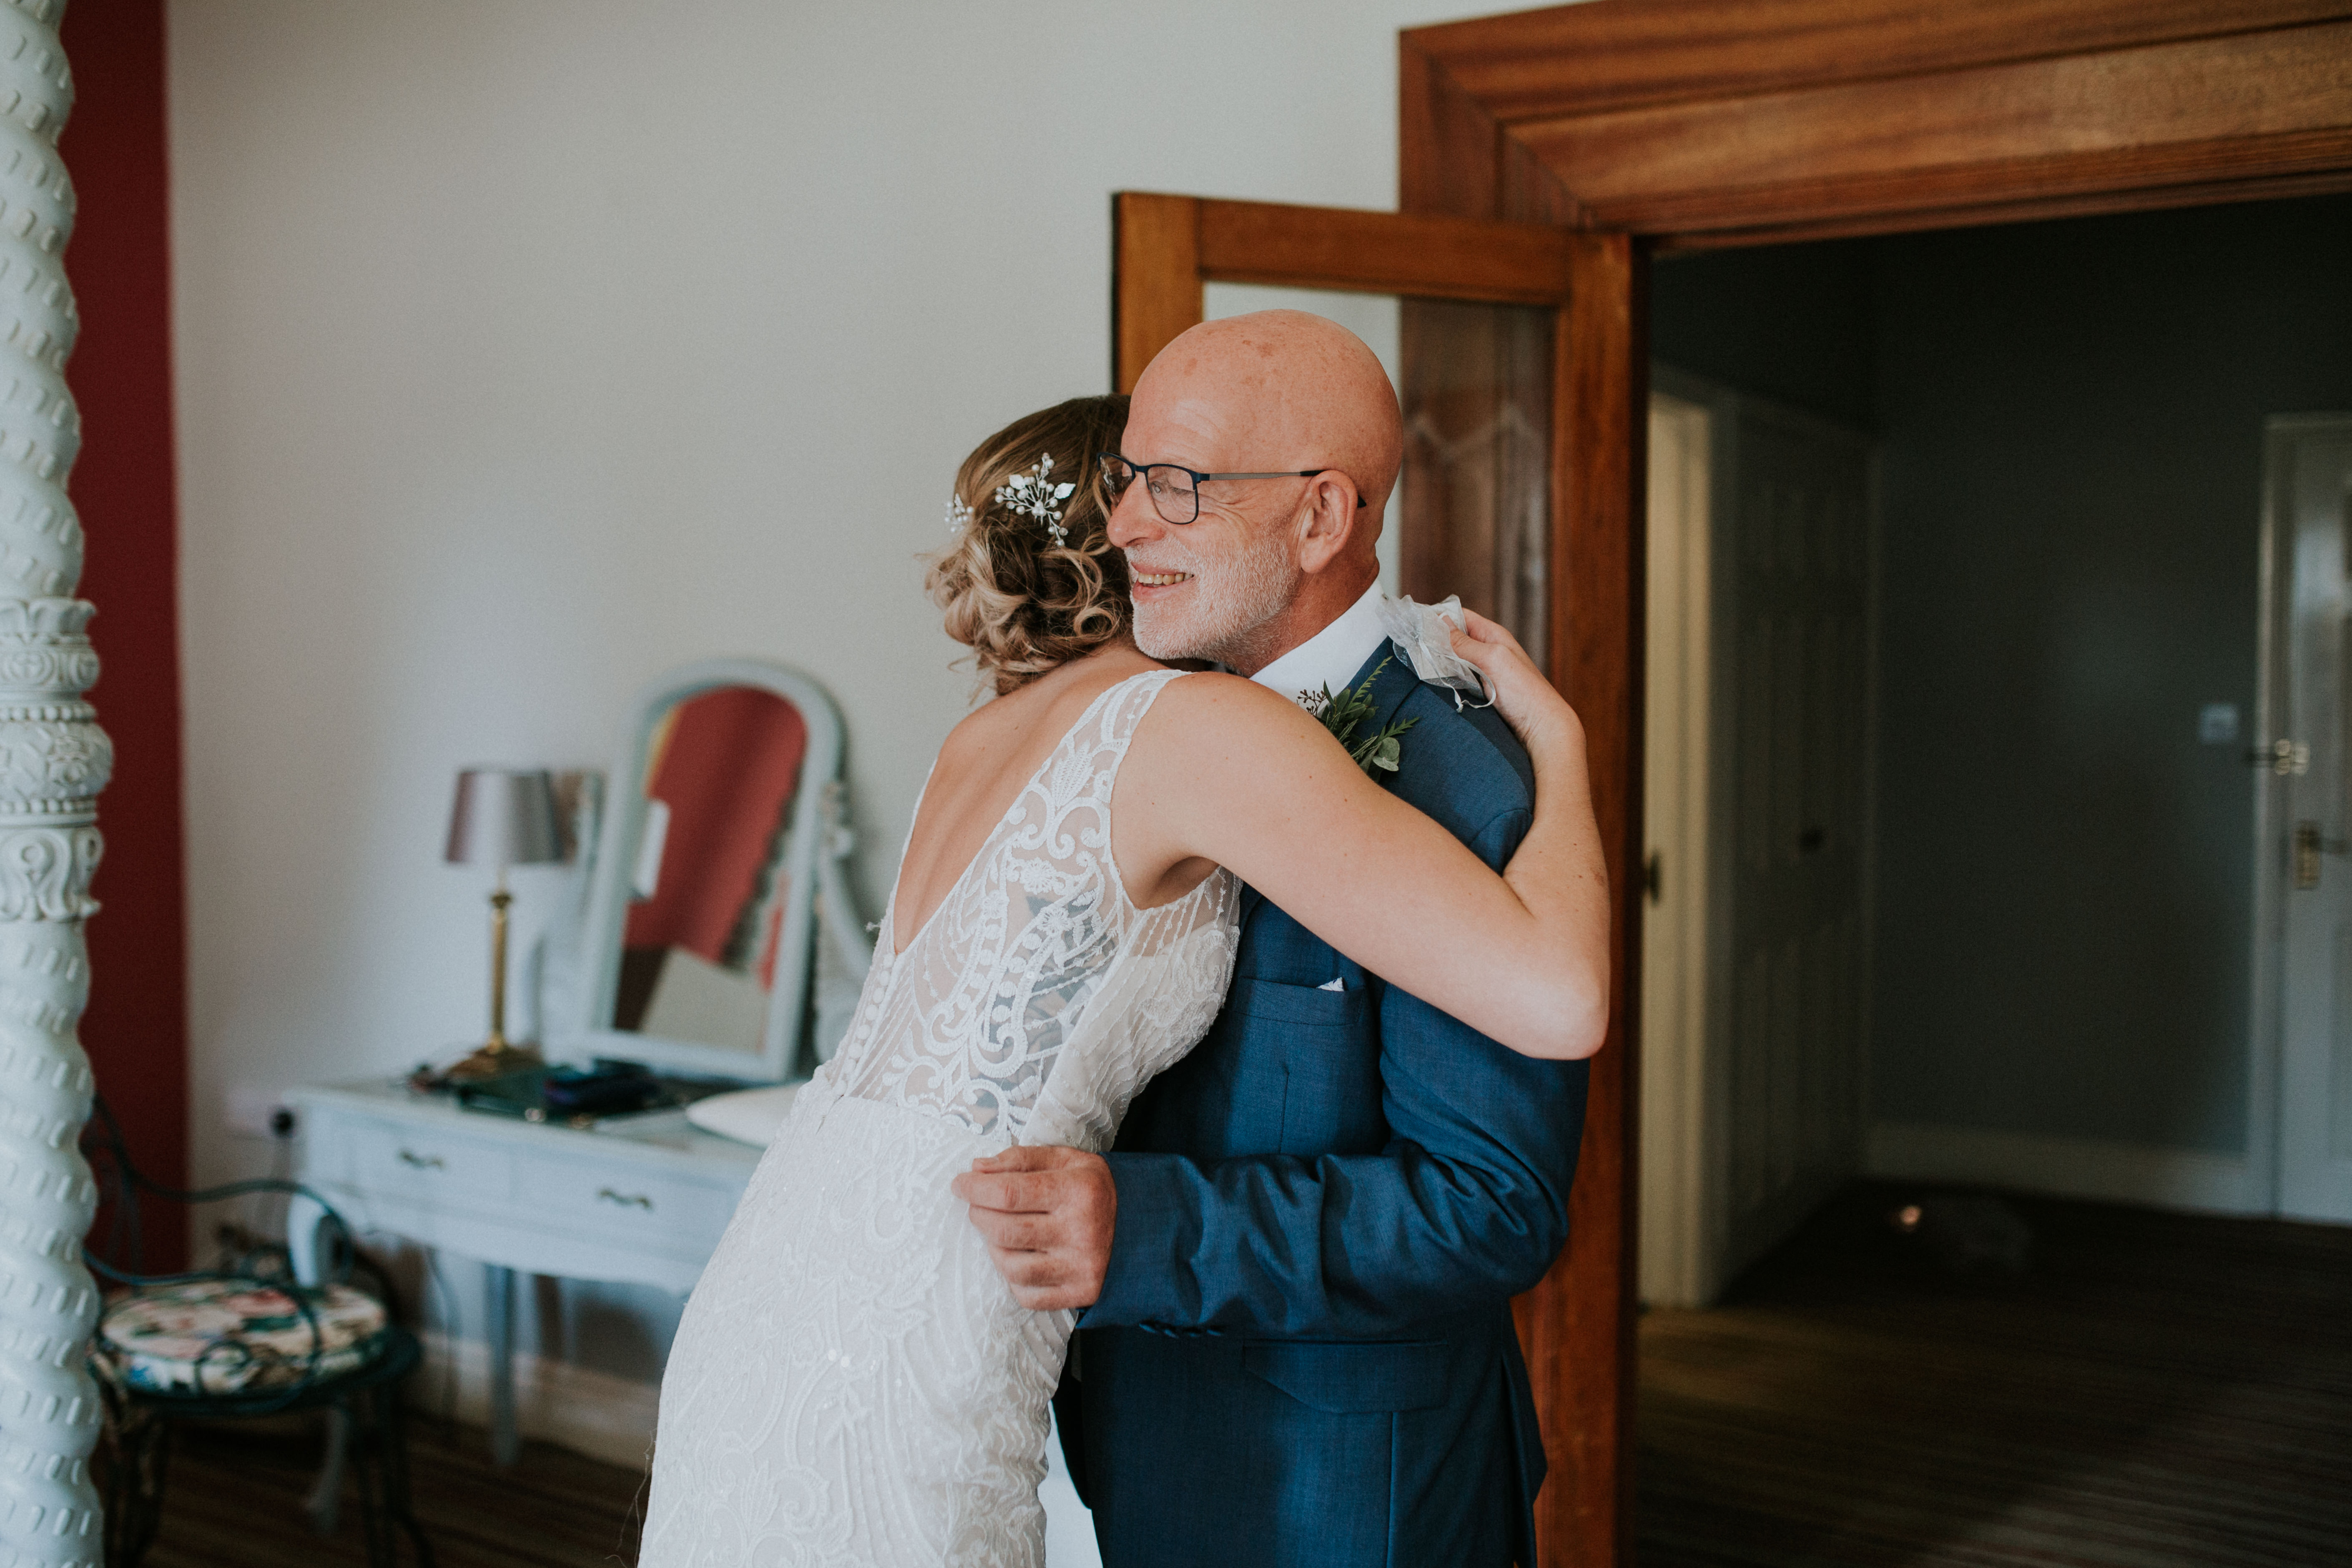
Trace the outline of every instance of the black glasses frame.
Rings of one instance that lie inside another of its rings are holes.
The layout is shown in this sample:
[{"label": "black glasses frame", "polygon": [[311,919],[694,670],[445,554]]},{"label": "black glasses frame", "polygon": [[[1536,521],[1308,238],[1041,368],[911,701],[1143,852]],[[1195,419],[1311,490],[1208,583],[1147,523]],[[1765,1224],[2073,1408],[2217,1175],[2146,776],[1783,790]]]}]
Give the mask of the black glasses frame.
[{"label": "black glasses frame", "polygon": [[[1097,465],[1115,499],[1121,496],[1137,477],[1144,478],[1149,487],[1149,475],[1155,469],[1166,469],[1187,475],[1193,482],[1190,492],[1192,501],[1192,515],[1180,520],[1169,517],[1155,496],[1151,502],[1155,514],[1172,526],[1186,526],[1199,518],[1199,483],[1211,480],[1241,480],[1285,478],[1310,478],[1337,469],[1328,467],[1314,469],[1257,472],[1202,472],[1172,463],[1135,464],[1118,453],[1097,453]],[[1360,494],[1356,505],[1360,510],[1368,504]]]}]

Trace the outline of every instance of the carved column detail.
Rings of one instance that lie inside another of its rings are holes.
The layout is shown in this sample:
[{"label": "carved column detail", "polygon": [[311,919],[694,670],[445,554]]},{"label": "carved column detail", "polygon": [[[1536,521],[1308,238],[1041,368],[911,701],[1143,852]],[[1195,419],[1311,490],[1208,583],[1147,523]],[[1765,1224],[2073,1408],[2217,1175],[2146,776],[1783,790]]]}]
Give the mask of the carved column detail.
[{"label": "carved column detail", "polygon": [[103,1552],[100,1507],[86,1465],[100,1431],[100,1405],[84,1362],[100,1300],[79,1253],[97,1198],[77,1141],[90,1107],[92,1079],[76,1032],[89,984],[82,921],[98,908],[88,893],[100,851],[94,801],[110,772],[111,750],[82,693],[97,680],[98,663],[85,633],[93,607],[73,597],[82,569],[82,533],[65,486],[80,442],[78,410],[63,374],[79,325],[61,258],[73,224],[74,193],[56,146],[72,100],[72,82],[57,35],[64,0],[5,0],[0,6],[0,1568],[98,1568]]}]

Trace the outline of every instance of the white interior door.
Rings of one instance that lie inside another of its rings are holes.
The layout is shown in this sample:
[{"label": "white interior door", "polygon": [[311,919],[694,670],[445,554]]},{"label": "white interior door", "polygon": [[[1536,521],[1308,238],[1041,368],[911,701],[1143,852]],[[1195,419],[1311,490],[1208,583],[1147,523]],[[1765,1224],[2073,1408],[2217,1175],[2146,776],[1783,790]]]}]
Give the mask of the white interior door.
[{"label": "white interior door", "polygon": [[2294,1217],[2352,1221],[2352,755],[2347,754],[2346,706],[2352,694],[2345,660],[2351,656],[2347,532],[2352,522],[2352,415],[2274,418],[2269,431],[2268,498],[2274,609],[2284,608],[2284,648],[2273,644],[2277,680],[2265,706],[2285,749],[2271,775],[2274,804],[2264,847],[2282,901],[2278,1151],[2280,1212]]},{"label": "white interior door", "polygon": [[1639,1238],[1640,1299],[1655,1306],[1689,1307],[1706,1304],[1721,1287],[1721,1224],[1708,1163],[1708,879],[1711,623],[1711,411],[1706,404],[1660,392],[1653,395],[1649,419],[1644,804],[1645,897],[1642,947]]},{"label": "white interior door", "polygon": [[1872,555],[1870,454],[1865,438],[1828,423],[1741,396],[1726,455],[1731,504],[1727,607],[1735,716],[1728,781],[1733,791],[1728,965],[1732,990],[1727,1040],[1727,1275],[1769,1249],[1860,1166],[1866,979]]},{"label": "white interior door", "polygon": [[1655,1305],[1702,1306],[1860,1166],[1866,974],[1872,528],[1869,444],[1857,433],[1660,366],[1652,412],[1645,825],[1655,878],[1643,924],[1641,1292]]}]

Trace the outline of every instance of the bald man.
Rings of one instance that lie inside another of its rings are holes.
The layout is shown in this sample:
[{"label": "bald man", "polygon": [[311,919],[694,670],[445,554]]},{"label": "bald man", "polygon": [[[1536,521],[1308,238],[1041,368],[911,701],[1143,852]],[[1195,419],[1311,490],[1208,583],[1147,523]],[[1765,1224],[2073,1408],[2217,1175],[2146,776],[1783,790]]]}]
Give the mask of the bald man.
[{"label": "bald man", "polygon": [[[1545,1465],[1508,1299],[1538,1282],[1563,1245],[1587,1086],[1585,1064],[1521,1058],[1359,967],[1248,890],[1234,976],[1225,1006],[1202,1044],[1137,1100],[1109,1155],[1015,1150],[1036,1168],[1022,1214],[1033,1247],[1007,1277],[1032,1307],[1085,1307],[1057,1406],[1074,1479],[1091,1506],[1107,1568],[1445,1564],[1459,1568],[1533,1568],[1531,1507]],[[1155,658],[1214,660],[1291,697],[1371,683],[1373,709],[1358,739],[1406,721],[1398,769],[1381,780],[1500,869],[1531,821],[1532,771],[1501,721],[1419,680],[1381,634],[1375,542],[1402,453],[1398,400],[1370,349],[1331,321],[1275,310],[1196,326],[1155,358],[1136,389],[1121,453],[1133,468],[1166,464],[1121,493],[1108,530],[1130,564],[1137,643]]]}]

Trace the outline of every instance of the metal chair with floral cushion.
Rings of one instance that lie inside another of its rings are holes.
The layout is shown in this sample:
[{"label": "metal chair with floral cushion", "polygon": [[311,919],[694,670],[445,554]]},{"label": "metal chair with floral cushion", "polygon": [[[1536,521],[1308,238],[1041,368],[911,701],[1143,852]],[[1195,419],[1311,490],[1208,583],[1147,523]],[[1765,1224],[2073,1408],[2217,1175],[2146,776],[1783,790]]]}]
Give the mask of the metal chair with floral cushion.
[{"label": "metal chair with floral cushion", "polygon": [[[142,1177],[127,1157],[119,1128],[101,1100],[85,1143],[112,1215],[109,1249],[127,1252],[127,1267],[86,1248],[91,1270],[112,1284],[95,1334],[90,1360],[107,1411],[102,1447],[106,1562],[110,1568],[136,1568],[160,1528],[173,1426],[185,1421],[222,1422],[319,1408],[328,1413],[327,1458],[307,1507],[322,1535],[335,1532],[345,1468],[356,1482],[363,1542],[371,1568],[398,1568],[404,1536],[420,1568],[432,1568],[434,1553],[410,1507],[401,1386],[421,1360],[417,1341],[395,1321],[388,1282],[374,1269],[366,1290],[352,1281],[362,1266],[340,1215],[307,1189],[292,1181],[267,1177],[191,1192],[166,1189]],[[192,1205],[262,1193],[287,1197],[289,1244],[250,1249],[221,1269],[159,1276],[140,1273],[139,1199],[142,1194]]]}]

